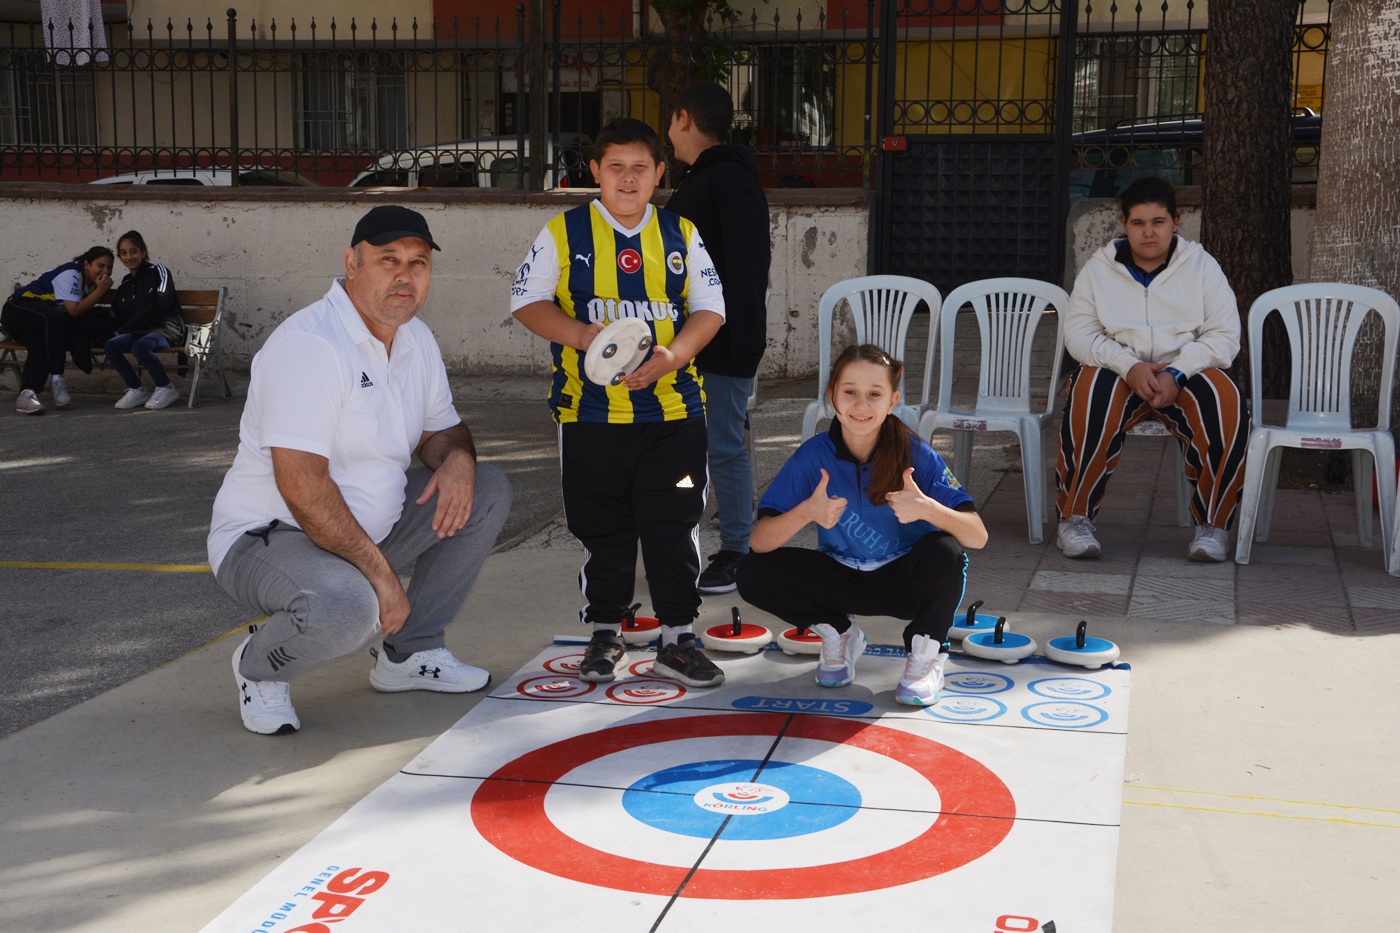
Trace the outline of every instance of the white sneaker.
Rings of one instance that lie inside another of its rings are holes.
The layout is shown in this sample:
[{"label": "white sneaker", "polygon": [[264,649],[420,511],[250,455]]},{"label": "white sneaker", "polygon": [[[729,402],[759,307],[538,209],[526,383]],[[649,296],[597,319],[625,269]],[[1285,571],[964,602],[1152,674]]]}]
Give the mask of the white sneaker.
[{"label": "white sneaker", "polygon": [[121,410],[132,409],[142,406],[151,396],[151,392],[142,386],[138,388],[129,388],[121,398],[115,403],[114,407]]},{"label": "white sneaker", "polygon": [[475,691],[489,684],[491,677],[488,671],[463,663],[444,647],[414,653],[401,663],[391,662],[384,651],[370,650],[378,658],[370,673],[370,681],[373,688],[381,692],[398,692],[421,690],[449,693],[463,693]]},{"label": "white sneaker", "polygon": [[143,407],[153,410],[164,409],[176,401],[179,397],[178,389],[172,383],[162,387],[156,387]]},{"label": "white sneaker", "polygon": [[1101,555],[1101,546],[1094,534],[1095,528],[1092,522],[1085,516],[1072,516],[1067,520],[1059,523],[1055,541],[1058,548],[1069,558],[1094,557]]},{"label": "white sneaker", "polygon": [[251,638],[251,633],[238,647],[233,654],[232,666],[239,693],[239,709],[244,727],[255,734],[282,735],[294,733],[299,729],[300,723],[289,697],[289,683],[280,681],[253,681],[241,675],[239,668],[246,648]]},{"label": "white sneaker", "polygon": [[16,411],[21,414],[36,415],[41,415],[45,413],[46,409],[33,390],[24,389],[20,392],[16,401]]},{"label": "white sneaker", "polygon": [[1228,559],[1229,555],[1228,533],[1224,530],[1210,525],[1196,525],[1194,540],[1188,548],[1188,560],[1205,562],[1222,562]]},{"label": "white sneaker", "polygon": [[54,406],[60,409],[68,409],[72,403],[71,395],[66,385],[64,377],[54,375],[50,380],[50,392]]},{"label": "white sneaker", "polygon": [[857,659],[864,653],[867,643],[865,635],[853,621],[849,628],[843,633],[838,633],[830,624],[820,623],[812,626],[811,630],[822,638],[822,651],[816,674],[816,684],[826,687],[840,687],[850,684],[854,679],[854,670]]},{"label": "white sneaker", "polygon": [[896,689],[896,700],[903,705],[930,706],[938,702],[944,680],[943,668],[948,655],[942,651],[942,646],[926,636],[916,635],[912,640],[912,648],[907,657],[905,667]]}]

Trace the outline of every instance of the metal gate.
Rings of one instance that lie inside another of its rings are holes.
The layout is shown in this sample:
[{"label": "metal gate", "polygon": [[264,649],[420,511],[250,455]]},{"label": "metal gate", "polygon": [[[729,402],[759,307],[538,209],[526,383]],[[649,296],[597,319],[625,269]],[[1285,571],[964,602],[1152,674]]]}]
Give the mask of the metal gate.
[{"label": "metal gate", "polygon": [[876,189],[872,270],[926,279],[945,294],[958,285],[981,278],[1015,275],[1060,282],[1064,261],[1064,223],[1068,209],[1068,168],[1073,100],[1074,54],[1060,55],[1060,49],[1074,49],[1078,0],[886,0],[882,11],[878,124],[881,153]]}]

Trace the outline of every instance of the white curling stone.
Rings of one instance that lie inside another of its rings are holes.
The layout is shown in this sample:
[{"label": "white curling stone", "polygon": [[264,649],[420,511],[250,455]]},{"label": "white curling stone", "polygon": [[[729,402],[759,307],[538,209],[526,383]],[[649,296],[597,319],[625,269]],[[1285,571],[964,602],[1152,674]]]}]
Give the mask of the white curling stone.
[{"label": "white curling stone", "polygon": [[982,632],[971,635],[962,641],[962,650],[967,654],[984,659],[1000,661],[1009,664],[1013,664],[1035,652],[1038,644],[1031,637],[1003,630],[1003,641],[1001,645],[995,644],[995,632]]},{"label": "white curling stone", "polygon": [[584,371],[590,381],[603,386],[615,385],[621,378],[634,372],[644,361],[654,342],[650,327],[638,318],[623,318],[607,326],[590,344],[584,358]]},{"label": "white curling stone", "polygon": [[[950,640],[962,640],[979,632],[993,631],[1000,616],[979,613],[974,615],[970,623],[966,620],[966,614],[956,615],[947,635]],[[1003,630],[1009,630],[1009,626],[1005,626]]]},{"label": "white curling stone", "polygon": [[1091,637],[1086,637],[1084,648],[1076,647],[1077,638],[1073,636],[1065,636],[1052,639],[1046,644],[1045,657],[1062,664],[1082,666],[1089,669],[1097,669],[1118,659],[1120,652],[1116,644],[1106,639]]},{"label": "white curling stone", "polygon": [[796,638],[796,628],[789,628],[777,636],[777,640],[783,652],[789,655],[817,655],[821,653],[822,644],[819,637],[808,640]]},{"label": "white curling stone", "polygon": [[658,638],[660,627],[659,622],[656,618],[642,617],[636,617],[637,626],[629,629],[624,621],[620,633],[623,640],[627,645],[640,646],[647,645]]}]

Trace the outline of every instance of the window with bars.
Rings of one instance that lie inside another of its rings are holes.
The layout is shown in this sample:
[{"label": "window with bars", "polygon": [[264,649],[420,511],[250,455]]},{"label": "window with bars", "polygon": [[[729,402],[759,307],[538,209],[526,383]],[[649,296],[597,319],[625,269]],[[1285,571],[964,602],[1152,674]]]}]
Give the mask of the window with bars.
[{"label": "window with bars", "polygon": [[407,87],[404,61],[401,53],[379,52],[312,52],[301,55],[297,121],[301,147],[311,149],[341,149],[352,148],[392,150],[407,146]]},{"label": "window with bars", "polygon": [[53,63],[45,51],[36,48],[31,55],[25,50],[11,50],[0,58],[0,144],[11,145],[65,146],[94,146],[97,142],[95,79],[92,70],[60,67]]},{"label": "window with bars", "polygon": [[1200,66],[1200,36],[1192,35],[1140,36],[1120,38],[1092,38],[1081,40],[1075,68],[1074,132],[1110,127],[1122,122],[1139,119],[1178,119],[1197,114]]},{"label": "window with bars", "polygon": [[731,86],[737,101],[735,117],[736,137],[759,147],[814,149],[829,148],[834,144],[837,51],[832,45],[778,45],[753,46],[747,63],[736,66]]}]

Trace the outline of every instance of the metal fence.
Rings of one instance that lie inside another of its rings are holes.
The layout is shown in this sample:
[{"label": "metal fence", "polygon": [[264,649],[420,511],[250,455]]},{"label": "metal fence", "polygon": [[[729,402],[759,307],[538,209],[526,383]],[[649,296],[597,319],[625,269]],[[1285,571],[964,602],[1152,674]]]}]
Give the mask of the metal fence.
[{"label": "metal fence", "polygon": [[[664,135],[676,88],[698,80],[719,80],[730,88],[737,108],[733,139],[754,146],[768,186],[871,186],[879,147],[876,126],[881,11],[869,0],[809,19],[766,10],[728,21],[709,18],[692,37],[654,12],[608,21],[573,0],[556,0],[537,30],[520,9],[513,21],[242,21],[232,10],[226,19],[97,24],[0,22],[0,179],[83,182],[129,173],[156,173],[141,182],[528,187],[531,115],[547,124],[545,172],[534,184],[584,184],[588,137],[617,115],[642,118]],[[1082,195],[1116,183],[1119,171],[1164,171],[1181,183],[1198,183],[1201,83],[1208,43],[1194,4],[1181,4],[1185,15],[1159,13],[1101,0],[1081,5],[1074,68],[1075,193]],[[1299,106],[1321,110],[1330,0],[1299,2],[1295,73]],[[915,59],[918,44],[976,42],[978,36],[929,16],[927,22],[901,22],[899,48]],[[977,20],[995,15],[1001,0],[935,0],[955,12],[973,3]],[[1298,180],[1308,181],[1317,143],[1298,145]],[[895,95],[909,79],[905,63],[890,62]],[[973,121],[946,127],[952,133],[982,132]],[[1058,29],[1048,15],[1041,27],[1052,38]]]}]

